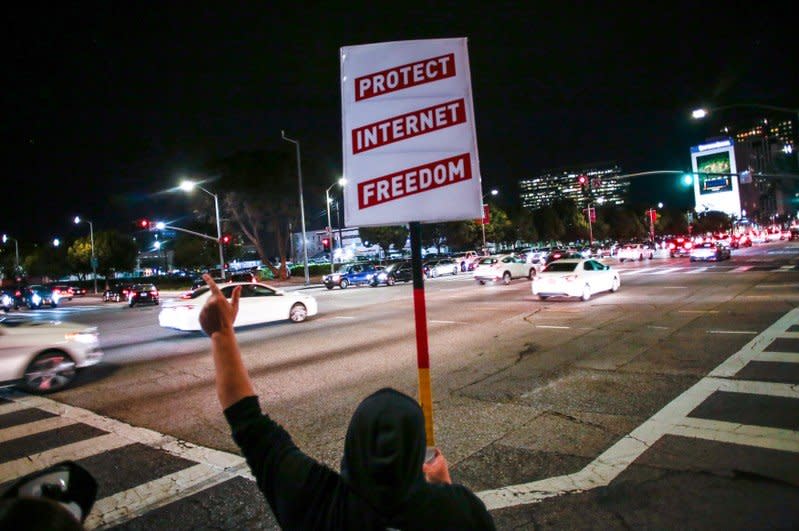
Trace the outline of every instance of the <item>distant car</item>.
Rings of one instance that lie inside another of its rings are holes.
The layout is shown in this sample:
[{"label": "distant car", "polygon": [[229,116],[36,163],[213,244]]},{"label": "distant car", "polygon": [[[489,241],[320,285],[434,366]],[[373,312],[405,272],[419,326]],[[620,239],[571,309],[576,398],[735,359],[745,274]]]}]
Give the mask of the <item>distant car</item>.
[{"label": "distant car", "polygon": [[257,274],[250,272],[237,272],[239,273],[234,273],[229,276],[228,282],[258,282]]},{"label": "distant car", "polygon": [[709,241],[696,244],[691,251],[690,256],[690,261],[720,261],[726,259],[730,259],[731,255],[729,247]]},{"label": "distant car", "polygon": [[51,287],[53,294],[53,296],[59,300],[64,300],[71,301],[74,295],[74,291],[72,287],[67,285],[55,285]]},{"label": "distant car", "polygon": [[671,258],[682,257],[690,256],[690,252],[693,246],[693,243],[690,238],[682,237],[677,237],[667,241],[667,246]]},{"label": "distant car", "polygon": [[445,275],[457,275],[460,270],[460,265],[452,259],[448,258],[444,259],[431,261],[427,263],[428,268],[426,273],[429,278],[433,278]]},{"label": "distant car", "polygon": [[593,294],[603,291],[616,292],[620,286],[620,274],[609,266],[592,259],[563,259],[551,263],[534,278],[532,284],[532,293],[542,300],[557,296],[578,297],[585,301],[589,300]]},{"label": "distant car", "polygon": [[510,255],[500,255],[481,258],[473,274],[473,278],[481,285],[487,282],[492,282],[501,280],[505,285],[509,284],[513,278],[525,278],[532,279],[536,274],[537,270],[537,266],[526,263],[523,259]]},{"label": "distant car", "polygon": [[381,271],[377,272],[372,278],[371,286],[376,287],[382,284],[389,286],[393,286],[397,282],[407,282],[412,281],[412,267],[410,261],[402,261],[391,264]]},{"label": "distant car", "polygon": [[16,301],[15,293],[13,289],[7,289],[3,288],[5,289],[0,290],[0,308],[3,312],[8,313],[12,309],[17,309],[19,306]]},{"label": "distant car", "polygon": [[654,250],[639,243],[629,243],[631,244],[626,244],[619,249],[617,253],[617,258],[620,262],[624,262],[626,260],[642,260],[645,258],[652,259],[654,256]]},{"label": "distant car", "polygon": [[30,309],[37,309],[47,305],[53,308],[57,307],[60,298],[56,295],[53,292],[49,287],[41,285],[31,285],[22,289],[22,303]]},{"label": "distant car", "polygon": [[[237,282],[220,286],[221,293],[229,299],[235,286],[241,286],[242,290],[237,317],[234,323],[235,327],[285,320],[300,322],[311,316],[316,315],[318,311],[317,301],[311,296],[300,292],[285,292],[260,283]],[[201,329],[199,322],[200,311],[210,295],[210,289],[206,286],[188,293],[176,301],[164,305],[159,314],[159,323],[162,327],[188,331],[197,331]]]},{"label": "distant car", "polygon": [[74,323],[33,320],[6,317],[0,319],[0,381],[7,383],[21,382],[22,386],[32,392],[44,393],[57,391],[67,386],[73,379],[77,370],[100,362],[103,354],[99,347],[97,329]]},{"label": "distant car", "polygon": [[355,263],[342,266],[337,272],[323,276],[323,282],[326,288],[330,290],[337,286],[342,289],[345,289],[351,285],[366,285],[371,284],[373,278],[378,272],[374,266],[370,264]]},{"label": "distant car", "polygon": [[159,293],[156,287],[152,284],[138,284],[132,286],[127,296],[128,307],[133,307],[137,304],[152,304],[159,305]]},{"label": "distant car", "polygon": [[72,291],[74,296],[84,296],[88,293],[87,289],[79,286],[69,286]]},{"label": "distant car", "polygon": [[133,285],[125,284],[120,284],[112,287],[104,291],[103,298],[102,297],[103,302],[122,302],[128,300],[128,295]]}]

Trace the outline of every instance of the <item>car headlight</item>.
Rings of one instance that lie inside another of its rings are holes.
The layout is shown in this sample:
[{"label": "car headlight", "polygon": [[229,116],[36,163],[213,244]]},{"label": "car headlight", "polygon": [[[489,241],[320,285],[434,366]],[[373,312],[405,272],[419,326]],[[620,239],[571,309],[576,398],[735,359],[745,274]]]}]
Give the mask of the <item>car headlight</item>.
[{"label": "car headlight", "polygon": [[94,344],[98,342],[98,335],[96,331],[90,329],[84,331],[69,333],[65,334],[65,339],[70,340],[89,345]]},{"label": "car headlight", "polygon": [[381,280],[386,280],[387,278],[387,274],[385,273],[379,273],[378,275],[378,279]]},{"label": "car headlight", "polygon": [[42,299],[38,294],[34,293],[31,298],[32,302],[35,304],[39,304],[42,300]]}]

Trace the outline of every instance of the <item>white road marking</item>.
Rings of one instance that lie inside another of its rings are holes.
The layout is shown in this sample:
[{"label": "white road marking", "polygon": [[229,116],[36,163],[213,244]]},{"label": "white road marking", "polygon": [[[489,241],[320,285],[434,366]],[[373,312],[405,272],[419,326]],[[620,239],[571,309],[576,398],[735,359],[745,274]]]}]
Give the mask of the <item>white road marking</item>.
[{"label": "white road marking", "polygon": [[344,320],[350,319],[354,319],[357,317],[351,316],[332,316],[331,319],[346,319]]},{"label": "white road marking", "polygon": [[669,327],[652,325],[648,325],[647,328],[662,330],[667,330],[671,329]]},{"label": "white road marking", "polygon": [[755,335],[759,333],[757,331],[735,330],[707,330],[707,333],[712,334],[736,334],[751,335]]},{"label": "white road marking", "polygon": [[632,269],[630,270],[621,270],[620,273],[628,276],[631,275],[639,274],[647,270],[643,269]]},{"label": "white road marking", "polygon": [[0,415],[3,415],[26,409],[33,407],[17,402],[12,402],[5,404],[0,404]]},{"label": "white road marking", "polygon": [[791,430],[760,426],[744,425],[736,423],[690,417],[686,417],[669,430],[669,434],[762,448],[791,452],[799,452],[799,432]]},{"label": "white road marking", "polygon": [[566,326],[546,325],[536,325],[535,324],[536,328],[555,329],[569,329],[572,327]]},{"label": "white road marking", "polygon": [[115,494],[97,501],[85,523],[87,529],[112,527],[174,502],[231,479],[229,474],[204,464],[198,464],[193,466]]},{"label": "white road marking", "polygon": [[8,481],[47,467],[64,460],[79,460],[128,445],[131,441],[113,433],[103,435],[69,444],[0,464],[0,483]]},{"label": "white road marking", "polygon": [[734,425],[734,429],[729,429],[728,423],[687,420],[689,414],[715,392],[722,391],[794,398],[799,400],[799,387],[791,384],[760,382],[719,378],[733,376],[747,363],[762,353],[764,348],[793,325],[799,323],[799,307],[789,312],[763,332],[751,340],[740,350],[630,433],[616,443],[581,470],[575,473],[481,492],[477,494],[490,510],[538,502],[548,498],[571,492],[580,492],[608,485],[661,437],[669,433],[685,434],[690,432],[695,438],[701,430],[701,437],[747,444],[754,438],[762,438],[764,444],[799,453],[799,438],[796,431],[752,426]]},{"label": "white road marking", "polygon": [[710,268],[708,267],[698,267],[700,268],[693,269],[689,271],[686,272],[686,274],[696,274],[704,272],[708,270]]},{"label": "white road marking", "polygon": [[76,423],[73,419],[56,416],[3,429],[0,429],[0,443],[6,442],[12,440],[64,427]]},{"label": "white road marking", "polygon": [[741,266],[729,271],[732,273],[737,273],[744,272],[749,270],[754,266]]},{"label": "white road marking", "polygon": [[505,323],[521,318],[523,318],[530,314],[530,312],[524,312],[505,319],[501,323]]},{"label": "white road marking", "polygon": [[784,265],[779,268],[778,272],[787,272],[796,270],[794,265]]},{"label": "white road marking", "polygon": [[663,289],[687,289],[687,286],[662,286]]},{"label": "white road marking", "polygon": [[655,275],[662,275],[681,271],[685,268],[679,267],[675,267],[677,268],[668,268],[664,270],[658,271],[654,273],[651,274]]},{"label": "white road marking", "polygon": [[754,286],[754,288],[759,289],[776,289],[795,288],[793,289],[799,288],[799,283],[782,283],[780,284],[759,284]]},{"label": "white road marking", "polygon": [[678,313],[702,314],[708,313],[711,314],[715,314],[720,313],[716,310],[679,310]]},{"label": "white road marking", "polygon": [[428,322],[432,323],[443,324],[467,324],[469,323],[459,321],[439,320],[431,320]]}]

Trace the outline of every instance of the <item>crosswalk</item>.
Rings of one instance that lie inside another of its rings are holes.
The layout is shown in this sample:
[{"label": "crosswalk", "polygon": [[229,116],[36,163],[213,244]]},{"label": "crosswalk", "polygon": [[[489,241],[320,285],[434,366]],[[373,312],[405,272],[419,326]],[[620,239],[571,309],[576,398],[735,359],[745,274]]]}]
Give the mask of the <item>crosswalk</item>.
[{"label": "crosswalk", "polygon": [[[789,312],[646,421],[576,473],[482,492],[478,494],[491,510],[539,502],[565,494],[609,486],[633,464],[664,468],[682,467],[686,469],[703,470],[714,467],[733,473],[742,472],[789,484],[799,485],[799,473],[794,464],[799,456],[799,330],[799,308]],[[713,456],[713,465],[707,462],[709,454]]]},{"label": "crosswalk", "polygon": [[729,273],[733,274],[765,272],[773,272],[784,273],[799,272],[798,266],[790,265],[745,265],[741,266],[729,265],[705,265],[692,264],[675,267],[671,266],[662,266],[642,267],[625,269],[621,267],[617,268],[623,276],[645,276],[654,275],[681,274],[720,273]]},{"label": "crosswalk", "polygon": [[[6,315],[8,315],[31,317],[42,316],[62,316],[94,312],[108,307],[107,306],[99,305],[82,305],[80,306],[61,306],[54,308],[42,308],[34,310],[25,309],[15,310]],[[0,312],[0,316],[5,315]]]},{"label": "crosswalk", "polygon": [[[64,460],[76,461],[89,470],[99,483],[98,499],[86,522],[87,529],[105,528],[119,526],[143,517],[150,518],[159,511],[180,512],[180,504],[199,494],[211,496],[209,491],[249,490],[249,503],[261,499],[243,458],[237,455],[199,446],[150,430],[136,427],[75,407],[44,398],[7,390],[0,393],[0,491],[14,479]],[[271,528],[274,521],[264,506],[259,517],[265,528]],[[184,521],[179,527],[188,528],[203,527],[203,522]],[[234,513],[224,518],[235,518],[239,509],[231,501],[230,510]],[[243,521],[238,526],[233,521],[232,527],[247,527]],[[160,526],[138,525],[136,527],[152,528]]]}]

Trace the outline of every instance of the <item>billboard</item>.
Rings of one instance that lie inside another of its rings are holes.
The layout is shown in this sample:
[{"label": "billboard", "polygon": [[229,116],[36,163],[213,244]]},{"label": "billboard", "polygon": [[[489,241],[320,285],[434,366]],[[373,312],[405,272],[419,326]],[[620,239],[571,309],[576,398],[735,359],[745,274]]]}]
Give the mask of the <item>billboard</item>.
[{"label": "billboard", "polygon": [[348,183],[343,190],[346,226],[392,225],[416,221],[431,222],[481,218],[482,198],[466,38],[453,38],[394,42],[341,47],[341,84],[344,175]]},{"label": "billboard", "polygon": [[733,141],[730,139],[723,140],[697,146],[691,148],[692,165],[694,176],[695,210],[700,213],[706,211],[720,211],[736,217],[741,217],[741,205],[739,189],[739,184],[735,162]]}]

